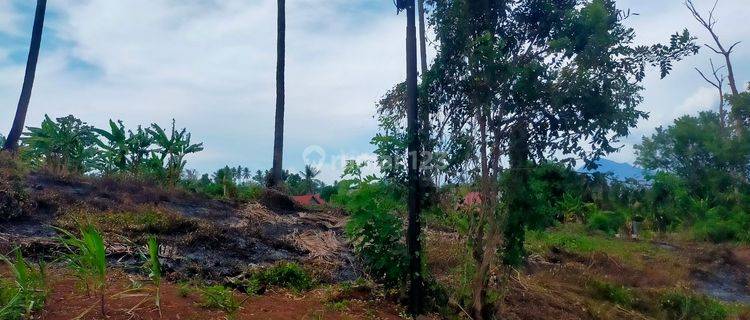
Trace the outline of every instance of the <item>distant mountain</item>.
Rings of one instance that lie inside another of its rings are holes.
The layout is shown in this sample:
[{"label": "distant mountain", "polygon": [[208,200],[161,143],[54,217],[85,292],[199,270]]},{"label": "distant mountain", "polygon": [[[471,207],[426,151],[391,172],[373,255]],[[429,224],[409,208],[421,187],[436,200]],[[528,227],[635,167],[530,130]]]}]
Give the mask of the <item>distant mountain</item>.
[{"label": "distant mountain", "polygon": [[638,180],[644,180],[644,170],[627,163],[620,163],[605,159],[601,159],[596,162],[599,165],[597,169],[593,170],[588,170],[582,167],[578,169],[579,172],[590,173],[596,172],[607,173],[611,172],[617,180],[625,180],[631,178]]}]

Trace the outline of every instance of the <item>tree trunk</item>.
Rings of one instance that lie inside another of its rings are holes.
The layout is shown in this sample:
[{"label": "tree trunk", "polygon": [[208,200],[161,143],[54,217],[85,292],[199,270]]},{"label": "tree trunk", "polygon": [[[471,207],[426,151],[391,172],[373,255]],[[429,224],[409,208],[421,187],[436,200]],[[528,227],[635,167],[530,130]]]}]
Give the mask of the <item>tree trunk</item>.
[{"label": "tree trunk", "polygon": [[275,124],[274,141],[273,160],[272,177],[270,187],[279,188],[282,182],[283,135],[284,127],[284,100],[285,96],[284,85],[285,59],[285,0],[277,0],[278,8],[277,35],[277,57],[276,80],[276,103]]},{"label": "tree trunk", "polygon": [[426,43],[426,39],[425,30],[426,28],[425,23],[425,19],[424,0],[418,0],[419,22],[420,49],[421,67],[421,72],[423,76],[427,72],[428,64],[427,66]]},{"label": "tree trunk", "polygon": [[409,143],[408,148],[409,155],[408,168],[408,219],[407,242],[409,261],[409,312],[415,316],[421,313],[423,308],[423,283],[421,265],[421,242],[420,238],[421,228],[420,217],[422,196],[420,174],[421,158],[420,137],[419,132],[417,86],[417,56],[415,4],[415,0],[408,0],[406,10],[407,14],[406,47],[407,71],[407,127]]},{"label": "tree trunk", "polygon": [[44,21],[46,8],[46,0],[38,0],[37,3],[33,26],[32,35],[22,90],[14,120],[11,129],[4,145],[4,149],[13,152],[17,150],[18,146],[18,142],[22,133],[24,126],[32,91],[41,42]]}]

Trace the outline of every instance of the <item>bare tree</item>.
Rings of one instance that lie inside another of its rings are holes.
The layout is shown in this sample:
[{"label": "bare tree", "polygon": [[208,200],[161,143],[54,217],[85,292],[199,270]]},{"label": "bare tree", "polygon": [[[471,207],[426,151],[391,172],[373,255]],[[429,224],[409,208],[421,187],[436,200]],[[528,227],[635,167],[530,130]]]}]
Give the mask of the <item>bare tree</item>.
[{"label": "bare tree", "polygon": [[726,126],[725,122],[726,120],[726,114],[724,108],[725,105],[724,90],[723,86],[726,79],[725,75],[720,73],[721,70],[725,68],[725,66],[716,67],[712,59],[710,59],[711,73],[712,78],[710,78],[703,72],[699,68],[695,68],[695,69],[703,79],[717,89],[719,98],[719,105],[720,127],[723,131]]},{"label": "bare tree", "polygon": [[425,17],[424,0],[418,0],[419,25],[420,47],[421,71],[424,75],[427,71],[428,66],[427,65],[426,45],[425,24]]},{"label": "bare tree", "polygon": [[[727,72],[726,78],[728,82],[732,95],[737,95],[739,92],[734,75],[734,71],[731,59],[731,55],[735,47],[742,42],[738,41],[731,45],[727,47],[721,41],[715,31],[715,27],[717,20],[714,14],[719,0],[716,0],[713,6],[709,12],[707,18],[703,16],[699,13],[692,0],[686,0],[685,5],[690,11],[693,16],[709,33],[714,41],[714,46],[707,43],[703,45],[723,57],[725,61],[725,65]],[[720,102],[723,110],[724,99],[722,86],[723,84],[723,79],[720,81],[716,78],[718,69],[714,67],[712,62],[712,71],[715,77],[715,81],[710,81],[716,87],[718,84],[721,97]],[[739,135],[742,133],[743,126],[741,118],[735,115],[734,118],[735,133]],[[699,71],[704,80],[708,81],[708,79],[703,73]]]},{"label": "bare tree", "polygon": [[707,19],[700,14],[691,0],[686,0],[685,4],[695,18],[710,34],[714,41],[715,45],[705,44],[705,46],[717,54],[721,55],[724,57],[727,70],[727,76],[732,95],[735,95],[739,93],[735,79],[732,62],[731,61],[730,56],[736,46],[742,42],[738,41],[727,47],[721,42],[714,28],[717,22],[717,20],[714,15],[715,9],[718,4],[718,0],[714,4],[714,5],[710,11]]},{"label": "bare tree", "polygon": [[22,133],[24,126],[32,91],[40,48],[41,41],[46,8],[46,0],[38,0],[37,3],[33,27],[30,47],[21,94],[12,126],[4,145],[3,149],[12,152],[16,150],[18,146],[18,142]]}]

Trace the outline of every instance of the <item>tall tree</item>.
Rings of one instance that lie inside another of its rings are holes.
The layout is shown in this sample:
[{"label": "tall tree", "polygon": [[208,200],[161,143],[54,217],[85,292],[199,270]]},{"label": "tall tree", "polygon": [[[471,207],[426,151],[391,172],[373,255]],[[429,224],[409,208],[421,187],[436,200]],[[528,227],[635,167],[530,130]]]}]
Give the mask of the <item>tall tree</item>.
[{"label": "tall tree", "polygon": [[421,153],[419,129],[417,54],[416,15],[415,0],[397,0],[397,9],[406,11],[407,24],[406,29],[406,64],[407,68],[406,91],[406,106],[408,153],[407,171],[408,189],[408,204],[407,248],[409,260],[408,276],[409,286],[409,312],[415,316],[421,313],[423,308],[423,287],[421,249],[421,224],[420,219],[422,198],[420,172],[421,166]]},{"label": "tall tree", "polygon": [[16,150],[18,146],[18,142],[21,136],[24,126],[32,91],[40,48],[46,9],[46,0],[38,0],[37,3],[32,32],[31,42],[27,62],[22,90],[14,120],[10,131],[4,145],[3,149],[12,152]]},{"label": "tall tree", "polygon": [[[634,31],[623,25],[627,13],[617,10],[613,0],[568,0],[564,1],[532,0],[431,0],[431,20],[437,36],[438,54],[425,85],[433,106],[446,120],[436,125],[436,135],[442,135],[445,126],[448,143],[445,147],[451,155],[448,163],[476,163],[482,196],[481,211],[472,218],[470,243],[476,266],[473,282],[472,316],[476,319],[492,319],[494,308],[488,296],[489,275],[499,249],[506,264],[517,264],[523,256],[524,229],[532,207],[528,169],[535,163],[563,154],[570,159],[583,159],[589,166],[599,157],[617,149],[616,144],[646,114],[636,109],[642,99],[639,94],[647,65],[660,66],[662,77],[669,73],[672,62],[697,51],[688,32],[673,35],[669,45],[634,46]],[[503,170],[501,163],[508,163],[509,167]]]},{"label": "tall tree", "polygon": [[419,24],[420,55],[421,71],[423,75],[427,72],[428,68],[427,60],[426,47],[426,38],[425,13],[425,9],[424,4],[425,0],[418,0]]},{"label": "tall tree", "polygon": [[285,61],[285,0],[277,0],[278,9],[277,24],[277,56],[276,79],[276,102],[275,125],[274,139],[273,164],[271,178],[269,182],[269,187],[279,188],[282,184],[283,137],[284,125],[284,102],[285,94],[284,83]]}]

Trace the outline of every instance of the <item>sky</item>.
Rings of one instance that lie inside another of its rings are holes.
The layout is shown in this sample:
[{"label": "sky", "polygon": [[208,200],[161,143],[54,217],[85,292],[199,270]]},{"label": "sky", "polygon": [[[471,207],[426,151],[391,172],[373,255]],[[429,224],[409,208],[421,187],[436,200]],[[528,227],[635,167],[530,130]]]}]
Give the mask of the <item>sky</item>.
[{"label": "sky", "polygon": [[[203,142],[206,150],[188,158],[188,167],[207,173],[225,165],[264,169],[271,168],[275,100],[276,4],[275,0],[49,0],[41,52],[27,123],[36,127],[47,113],[52,118],[71,114],[95,126],[104,127],[110,119],[122,119],[127,127],[156,123],[167,127],[173,119],[192,133],[193,140]],[[390,87],[405,78],[404,38],[405,16],[396,14],[391,0],[287,0],[285,167],[294,172],[301,170],[307,158],[323,163],[320,179],[330,183],[339,177],[344,159],[374,159],[369,141],[377,131],[375,104]],[[623,150],[607,157],[618,162],[634,162],[633,146],[660,125],[667,125],[681,115],[717,108],[716,90],[699,78],[693,67],[707,68],[709,58],[720,59],[706,49],[677,64],[671,76],[661,81],[653,69],[645,81],[643,109],[651,114],[622,142]],[[7,135],[20,93],[34,11],[34,0],[0,0],[0,132]],[[710,40],[679,0],[619,0],[617,6],[639,14],[626,20],[635,29],[638,43],[666,42],[671,33],[687,28],[703,43]],[[750,28],[741,27],[750,13],[746,0],[721,0],[715,14],[720,18],[716,29],[727,43],[748,39]],[[734,58],[737,81],[743,83],[750,81],[750,42],[738,45]],[[697,6],[708,11],[714,0],[695,0]]]}]

